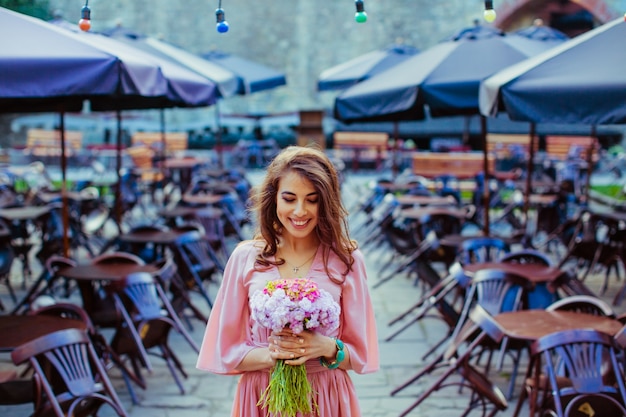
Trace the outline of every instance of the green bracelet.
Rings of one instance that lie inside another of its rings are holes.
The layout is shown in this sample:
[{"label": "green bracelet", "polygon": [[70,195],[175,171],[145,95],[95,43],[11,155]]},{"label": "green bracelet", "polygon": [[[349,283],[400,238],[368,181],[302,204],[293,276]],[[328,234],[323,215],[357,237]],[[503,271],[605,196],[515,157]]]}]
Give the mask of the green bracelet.
[{"label": "green bracelet", "polygon": [[337,352],[334,362],[329,363],[323,358],[325,357],[320,357],[320,361],[321,365],[329,369],[335,369],[339,367],[340,363],[344,360],[345,356],[344,347],[344,343],[340,339],[336,338],[334,340],[337,348]]}]

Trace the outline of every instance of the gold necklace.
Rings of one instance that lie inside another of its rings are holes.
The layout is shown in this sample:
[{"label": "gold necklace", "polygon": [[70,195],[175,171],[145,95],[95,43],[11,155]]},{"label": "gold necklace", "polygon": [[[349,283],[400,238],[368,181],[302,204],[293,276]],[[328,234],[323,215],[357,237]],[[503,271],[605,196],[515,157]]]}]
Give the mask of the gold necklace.
[{"label": "gold necklace", "polygon": [[309,258],[303,263],[299,266],[297,266],[288,261],[286,258],[283,258],[288,265],[292,267],[292,271],[294,275],[297,275],[300,269],[303,267],[314,258],[317,252],[317,249],[310,258]]}]

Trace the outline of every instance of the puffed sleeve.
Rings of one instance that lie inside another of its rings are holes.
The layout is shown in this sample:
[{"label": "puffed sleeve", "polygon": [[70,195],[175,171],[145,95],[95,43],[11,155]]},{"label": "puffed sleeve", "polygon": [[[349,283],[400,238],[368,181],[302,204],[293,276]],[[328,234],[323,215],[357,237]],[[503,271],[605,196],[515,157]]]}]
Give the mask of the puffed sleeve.
[{"label": "puffed sleeve", "polygon": [[378,339],[375,318],[367,283],[367,278],[363,254],[356,249],[353,253],[354,260],[353,269],[347,276],[343,285],[341,298],[342,320],[339,337],[344,343],[349,352],[352,369],[359,374],[369,373],[377,371],[379,367],[379,360]]},{"label": "puffed sleeve", "polygon": [[251,269],[256,255],[252,242],[247,242],[235,248],[228,261],[223,276],[223,280],[217,294],[207,325],[196,366],[200,369],[219,374],[238,374],[235,368],[251,350],[255,348],[251,340],[250,333],[246,325],[241,324],[249,322],[248,292],[245,287],[245,278]]}]

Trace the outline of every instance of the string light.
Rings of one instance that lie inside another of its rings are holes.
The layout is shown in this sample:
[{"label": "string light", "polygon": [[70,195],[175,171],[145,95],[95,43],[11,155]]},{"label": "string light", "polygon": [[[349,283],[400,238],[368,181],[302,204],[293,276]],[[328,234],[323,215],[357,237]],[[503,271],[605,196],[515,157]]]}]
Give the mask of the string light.
[{"label": "string light", "polygon": [[221,7],[221,0],[219,0],[218,8],[217,8],[215,12],[216,18],[216,29],[218,33],[224,33],[228,32],[229,28],[229,24],[228,23],[225,19],[225,13],[223,9]]},{"label": "string light", "polygon": [[367,14],[364,9],[364,2],[361,0],[355,0],[356,11],[355,16],[355,21],[358,23],[365,23],[367,20]]},{"label": "string light", "polygon": [[485,21],[492,23],[496,18],[496,13],[493,7],[493,0],[485,0],[485,5],[484,16],[483,14]]},{"label": "string light", "polygon": [[83,31],[89,31],[91,27],[91,21],[90,14],[91,10],[88,6],[88,0],[86,0],[85,5],[82,7],[81,12],[81,18],[78,23],[79,28]]}]

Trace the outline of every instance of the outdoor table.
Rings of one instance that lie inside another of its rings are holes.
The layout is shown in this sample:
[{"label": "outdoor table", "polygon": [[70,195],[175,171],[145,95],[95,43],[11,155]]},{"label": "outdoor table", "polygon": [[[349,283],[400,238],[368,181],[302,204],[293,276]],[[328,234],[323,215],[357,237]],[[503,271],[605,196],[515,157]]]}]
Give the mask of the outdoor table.
[{"label": "outdoor table", "polygon": [[203,193],[196,194],[183,194],[182,201],[189,204],[204,205],[210,206],[218,204],[223,200],[223,195],[219,194]]},{"label": "outdoor table", "polygon": [[156,245],[163,246],[171,245],[182,235],[189,232],[185,230],[171,230],[155,231],[149,230],[151,231],[140,231],[125,233],[118,236],[118,239],[123,242],[138,244],[145,244],[152,243]]},{"label": "outdoor table", "polygon": [[94,290],[94,284],[110,282],[120,280],[133,273],[146,272],[153,274],[158,271],[157,267],[150,264],[144,265],[140,265],[128,263],[102,263],[100,264],[82,264],[74,266],[61,268],[57,271],[57,276],[75,280],[80,290],[83,303],[83,308],[89,313],[93,310]]},{"label": "outdoor table", "polygon": [[0,352],[8,352],[23,344],[52,332],[72,328],[77,328],[86,330],[86,324],[79,320],[43,315],[0,315],[0,333],[3,337],[0,337]]},{"label": "outdoor table", "polygon": [[396,196],[397,202],[402,206],[447,206],[454,205],[457,203],[453,196],[440,196],[436,195],[430,196],[412,195],[406,194],[404,195]]},{"label": "outdoor table", "polygon": [[505,335],[511,338],[532,342],[542,337],[551,333],[567,330],[584,329],[593,329],[607,334],[613,336],[624,326],[619,320],[604,316],[594,315],[571,311],[549,311],[542,309],[534,309],[532,310],[520,310],[498,314],[494,318]]},{"label": "outdoor table", "polygon": [[41,216],[50,212],[50,208],[46,206],[25,206],[21,207],[17,207],[5,208],[0,209],[0,217],[10,222],[17,221],[21,221],[21,222],[35,219]]},{"label": "outdoor table", "polygon": [[529,309],[540,308],[544,308],[556,301],[557,297],[556,291],[567,272],[557,267],[530,263],[502,262],[486,262],[482,263],[467,264],[463,266],[464,273],[470,278],[478,271],[486,269],[494,269],[514,274],[523,278],[530,284],[530,288],[526,291],[526,295]]},{"label": "outdoor table", "polygon": [[156,213],[161,217],[168,219],[168,223],[174,223],[169,220],[174,220],[178,218],[193,218],[201,215],[206,217],[210,216],[219,217],[223,214],[222,210],[218,208],[210,206],[211,207],[185,206],[177,206],[172,208],[160,210]]},{"label": "outdoor table", "polygon": [[400,216],[407,219],[419,220],[428,215],[441,213],[450,215],[455,216],[462,219],[466,219],[467,212],[464,208],[444,207],[419,207],[417,208],[412,208],[402,209],[400,212]]},{"label": "outdoor table", "polygon": [[210,161],[207,160],[195,158],[169,158],[159,163],[161,167],[170,170],[172,173],[173,180],[180,184],[183,190],[184,190],[190,185],[192,176],[193,169]]}]

